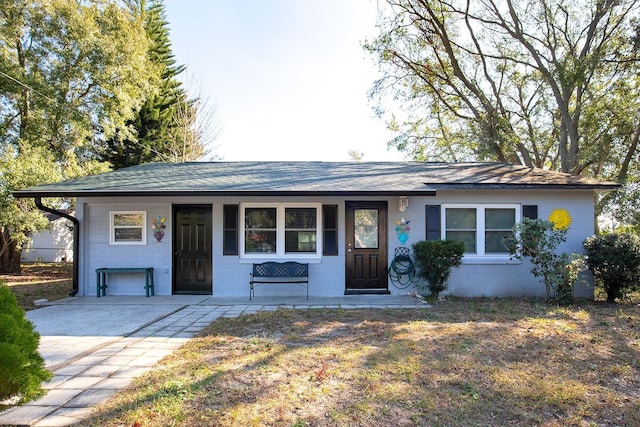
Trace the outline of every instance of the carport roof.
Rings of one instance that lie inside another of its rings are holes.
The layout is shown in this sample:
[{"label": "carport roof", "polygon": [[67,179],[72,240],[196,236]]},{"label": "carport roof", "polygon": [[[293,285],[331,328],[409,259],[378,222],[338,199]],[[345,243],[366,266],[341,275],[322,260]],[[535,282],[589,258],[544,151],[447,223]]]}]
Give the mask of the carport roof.
[{"label": "carport roof", "polygon": [[368,195],[374,194],[387,195],[435,195],[436,191],[444,189],[581,189],[595,191],[610,191],[618,188],[619,184],[538,169],[501,163],[362,162],[191,162],[187,163],[151,163],[122,169],[97,175],[83,177],[63,182],[41,185],[14,192],[15,197],[79,197],[201,195]]}]

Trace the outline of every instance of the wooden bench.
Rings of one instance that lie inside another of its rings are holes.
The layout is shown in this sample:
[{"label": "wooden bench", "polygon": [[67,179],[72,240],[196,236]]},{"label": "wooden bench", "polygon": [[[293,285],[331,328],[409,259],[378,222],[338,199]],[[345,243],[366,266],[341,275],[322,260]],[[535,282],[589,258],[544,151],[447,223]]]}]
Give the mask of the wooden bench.
[{"label": "wooden bench", "polygon": [[307,292],[307,301],[309,294],[309,285],[308,264],[295,262],[263,262],[265,263],[253,264],[253,271],[250,275],[250,301],[255,295],[255,286],[267,284],[296,284],[305,287]]},{"label": "wooden bench", "polygon": [[154,290],[153,267],[142,267],[140,268],[102,268],[96,269],[97,277],[97,297],[104,296],[106,295],[107,282],[106,280],[108,274],[124,273],[145,273],[145,283],[144,287],[146,292],[146,296],[154,295]]}]

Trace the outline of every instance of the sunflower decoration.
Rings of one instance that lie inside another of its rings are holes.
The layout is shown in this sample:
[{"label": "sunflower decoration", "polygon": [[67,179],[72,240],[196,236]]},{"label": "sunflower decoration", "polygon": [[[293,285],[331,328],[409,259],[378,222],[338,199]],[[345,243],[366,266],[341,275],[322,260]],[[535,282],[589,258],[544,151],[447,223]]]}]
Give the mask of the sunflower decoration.
[{"label": "sunflower decoration", "polygon": [[556,230],[564,230],[568,229],[571,224],[572,219],[569,213],[566,209],[556,208],[551,213],[548,218],[549,221],[553,223],[553,228]]}]

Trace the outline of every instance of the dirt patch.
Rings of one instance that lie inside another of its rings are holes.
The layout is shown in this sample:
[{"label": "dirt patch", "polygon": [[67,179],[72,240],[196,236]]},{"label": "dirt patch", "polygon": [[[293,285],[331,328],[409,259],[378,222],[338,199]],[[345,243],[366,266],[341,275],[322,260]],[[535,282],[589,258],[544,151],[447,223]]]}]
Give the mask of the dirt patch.
[{"label": "dirt patch", "polygon": [[52,301],[68,297],[72,287],[72,263],[29,263],[22,266],[22,272],[18,274],[4,274],[0,275],[0,282],[8,285],[18,301],[19,306],[28,311],[37,308],[33,301],[43,299]]}]

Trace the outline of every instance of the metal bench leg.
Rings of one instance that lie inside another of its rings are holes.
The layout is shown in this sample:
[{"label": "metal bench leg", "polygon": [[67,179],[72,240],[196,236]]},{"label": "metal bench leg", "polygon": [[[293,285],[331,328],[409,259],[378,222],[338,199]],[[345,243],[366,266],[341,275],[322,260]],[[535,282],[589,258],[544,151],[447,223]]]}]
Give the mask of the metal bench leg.
[{"label": "metal bench leg", "polygon": [[145,275],[145,285],[146,297],[149,297],[150,295],[154,296],[154,285],[153,274],[153,270],[146,270]]},{"label": "metal bench leg", "polygon": [[147,270],[145,273],[145,286],[146,297],[149,297],[149,273]]},{"label": "metal bench leg", "polygon": [[102,273],[98,272],[97,275],[97,297],[106,296],[106,273]]}]

